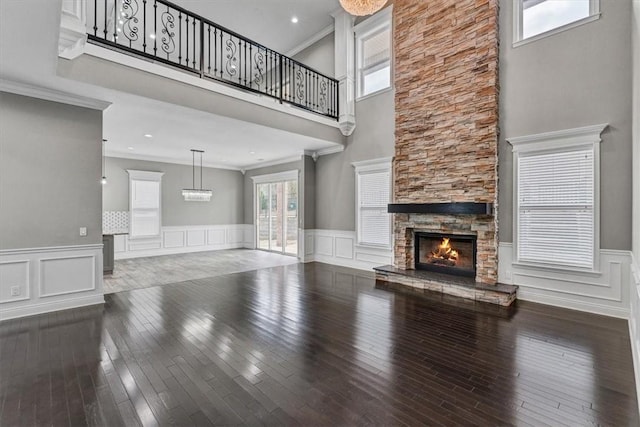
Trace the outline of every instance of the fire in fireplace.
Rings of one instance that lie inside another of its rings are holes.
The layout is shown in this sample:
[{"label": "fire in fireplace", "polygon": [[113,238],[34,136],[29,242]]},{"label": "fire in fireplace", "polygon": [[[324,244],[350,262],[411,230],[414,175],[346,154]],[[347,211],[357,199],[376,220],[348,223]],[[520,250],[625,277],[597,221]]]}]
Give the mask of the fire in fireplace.
[{"label": "fire in fireplace", "polygon": [[438,233],[415,232],[415,268],[417,269],[455,275],[475,277],[476,271],[476,236],[470,235],[453,235]]}]

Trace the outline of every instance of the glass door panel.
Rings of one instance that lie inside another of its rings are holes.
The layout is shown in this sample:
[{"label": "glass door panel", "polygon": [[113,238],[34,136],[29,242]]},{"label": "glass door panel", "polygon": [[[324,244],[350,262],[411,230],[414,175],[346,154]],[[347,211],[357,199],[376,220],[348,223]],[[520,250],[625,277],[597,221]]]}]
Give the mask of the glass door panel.
[{"label": "glass door panel", "polygon": [[257,248],[270,251],[296,256],[298,252],[298,185],[297,180],[289,180],[270,183],[256,184],[256,200]]},{"label": "glass door panel", "polygon": [[256,209],[257,215],[257,249],[270,250],[269,241],[269,229],[270,211],[269,184],[257,184],[257,199],[256,201],[257,205]]},{"label": "glass door panel", "polygon": [[285,229],[285,253],[293,255],[297,255],[298,251],[298,184],[296,180],[292,180],[284,182],[286,196]]}]

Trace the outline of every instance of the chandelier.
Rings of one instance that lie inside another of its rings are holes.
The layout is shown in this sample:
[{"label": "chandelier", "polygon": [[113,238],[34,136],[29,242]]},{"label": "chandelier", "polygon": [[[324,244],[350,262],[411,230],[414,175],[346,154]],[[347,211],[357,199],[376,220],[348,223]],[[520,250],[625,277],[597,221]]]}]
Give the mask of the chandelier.
[{"label": "chandelier", "polygon": [[359,16],[363,16],[370,15],[376,12],[382,8],[388,0],[340,0],[340,4],[346,11],[352,15]]},{"label": "chandelier", "polygon": [[[212,190],[202,189],[202,156],[205,151],[199,150],[191,149],[192,155],[192,188],[188,189],[183,189],[182,192],[185,201],[208,202],[210,201],[212,194]],[[195,159],[195,154],[199,152],[200,158],[200,188],[198,189],[195,188],[195,176],[196,172]]]}]

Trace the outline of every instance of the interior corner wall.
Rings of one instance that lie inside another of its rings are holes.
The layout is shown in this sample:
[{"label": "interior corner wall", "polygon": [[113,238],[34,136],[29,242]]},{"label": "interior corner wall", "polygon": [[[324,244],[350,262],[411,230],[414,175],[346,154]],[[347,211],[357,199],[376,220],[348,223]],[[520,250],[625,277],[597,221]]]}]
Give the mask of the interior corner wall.
[{"label": "interior corner wall", "polygon": [[[255,224],[254,211],[254,186],[252,177],[263,175],[266,175],[295,170],[301,171],[303,168],[302,159],[300,160],[281,164],[259,168],[246,171],[244,177],[244,224]],[[304,212],[300,212],[300,215],[304,215]]]},{"label": "interior corner wall", "polygon": [[601,249],[631,250],[632,183],[631,54],[631,4],[638,1],[600,0],[601,19],[513,48],[513,0],[500,0],[500,103],[499,174],[499,239],[500,243],[513,241],[513,167],[511,146],[506,142],[507,138],[605,123],[609,123],[609,128],[602,134],[601,155]]},{"label": "interior corner wall", "polygon": [[316,164],[316,229],[355,231],[355,174],[352,162],[368,160],[394,156],[394,130],[395,126],[394,113],[394,91],[390,90],[366,98],[356,102],[356,116],[357,124],[354,133],[347,138],[346,147],[343,152],[319,157]]},{"label": "interior corner wall", "polygon": [[632,46],[633,68],[633,107],[632,111],[633,129],[633,205],[632,211],[633,225],[632,250],[635,256],[636,263],[640,266],[640,1],[636,0],[632,2],[633,6],[632,25]]},{"label": "interior corner wall", "polygon": [[315,214],[316,216],[316,206],[315,202],[316,196],[316,164],[312,157],[305,155],[303,158],[303,188],[301,193],[303,196],[303,229],[308,230],[315,229],[316,223]]},{"label": "interior corner wall", "polygon": [[[214,193],[211,202],[205,203],[185,202],[181,194],[182,189],[192,187],[193,179],[193,166],[168,163],[110,157],[106,158],[106,176],[109,182],[104,186],[103,199],[103,211],[129,211],[129,178],[127,169],[159,172],[163,172],[162,181],[162,226],[218,225],[235,224],[242,224],[244,219],[243,179],[242,174],[238,171],[204,167],[202,171],[203,188],[211,189]],[[196,176],[196,187],[199,187],[199,176]]]},{"label": "interior corner wall", "polygon": [[292,59],[306,65],[327,76],[335,76],[335,52],[334,34],[332,31],[330,34],[324,37],[305,49],[293,56]]},{"label": "interior corner wall", "polygon": [[[102,191],[100,182],[101,164],[102,111],[95,110],[6,93],[0,91],[0,249],[40,248],[98,244],[102,243],[101,216],[102,202],[101,197]],[[79,237],[79,227],[87,227],[87,237]]]}]

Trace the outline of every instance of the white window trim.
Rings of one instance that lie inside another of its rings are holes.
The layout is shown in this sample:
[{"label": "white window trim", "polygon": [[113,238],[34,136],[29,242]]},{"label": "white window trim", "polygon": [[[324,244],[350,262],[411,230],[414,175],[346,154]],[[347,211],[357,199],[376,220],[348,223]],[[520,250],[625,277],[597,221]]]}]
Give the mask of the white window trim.
[{"label": "white window trim", "polygon": [[[390,90],[394,86],[393,59],[393,24],[392,19],[393,5],[390,5],[354,27],[355,37],[356,69],[356,102],[367,98]],[[387,26],[390,31],[390,55],[389,59],[390,73],[390,82],[389,86],[362,96],[362,80],[361,76],[362,62],[362,39],[384,30]]]},{"label": "white window trim", "polygon": [[601,17],[600,8],[600,0],[590,0],[590,15],[581,19],[530,37],[523,39],[523,0],[514,0],[513,27],[513,48],[517,47],[549,37],[554,35],[577,27],[597,20]]},{"label": "white window trim", "polygon": [[[391,200],[393,176],[392,171],[392,157],[385,157],[376,159],[354,162],[351,164],[355,169],[355,206],[356,242],[356,246],[366,248],[391,249],[393,248],[393,228],[392,215],[389,216],[390,228],[390,233],[388,245],[379,245],[361,242],[360,234],[359,214],[360,200],[359,177],[362,172],[389,172],[390,179],[389,182],[389,194]],[[390,199],[388,203],[392,203]]]},{"label": "white window trim", "polygon": [[[591,126],[544,133],[505,139],[512,145],[514,174],[513,175],[513,257],[515,265],[538,267],[542,267],[550,269],[575,272],[577,271],[598,273],[600,248],[600,152],[599,145],[601,141],[601,134],[609,124],[600,124]],[[518,158],[521,153],[547,153],[560,152],[579,148],[591,148],[594,152],[594,233],[593,262],[591,268],[583,268],[571,266],[566,267],[544,263],[521,262],[518,258],[519,203],[518,186]]]},{"label": "white window trim", "polygon": [[155,239],[161,236],[162,224],[162,177],[165,172],[156,172],[133,170],[127,170],[129,177],[129,226],[132,227],[133,221],[133,203],[132,199],[133,195],[133,180],[144,181],[153,181],[159,183],[159,193],[158,216],[159,227],[157,235],[135,236],[129,233],[129,240],[134,240]]}]

